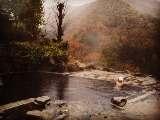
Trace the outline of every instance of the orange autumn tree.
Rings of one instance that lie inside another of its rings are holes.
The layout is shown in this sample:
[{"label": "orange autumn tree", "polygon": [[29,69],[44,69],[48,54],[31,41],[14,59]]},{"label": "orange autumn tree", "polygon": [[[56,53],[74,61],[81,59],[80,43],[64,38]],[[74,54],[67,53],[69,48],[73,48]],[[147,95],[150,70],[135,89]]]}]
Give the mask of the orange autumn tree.
[{"label": "orange autumn tree", "polygon": [[85,55],[85,50],[88,48],[86,47],[82,44],[78,42],[74,41],[68,41],[69,47],[69,51],[68,49],[69,53],[69,59],[72,60],[83,60]]}]

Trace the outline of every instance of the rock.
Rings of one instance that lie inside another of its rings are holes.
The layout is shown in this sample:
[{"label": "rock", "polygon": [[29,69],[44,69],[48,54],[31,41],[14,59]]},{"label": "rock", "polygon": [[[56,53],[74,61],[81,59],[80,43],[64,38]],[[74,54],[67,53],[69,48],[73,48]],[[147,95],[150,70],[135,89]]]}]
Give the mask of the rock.
[{"label": "rock", "polygon": [[40,105],[44,105],[49,104],[50,99],[51,98],[47,96],[43,96],[41,97],[37,97],[34,102],[36,103],[34,104]]},{"label": "rock", "polygon": [[58,60],[55,67],[56,67],[56,71],[61,72],[67,72],[67,67],[64,61],[60,60]]},{"label": "rock", "polygon": [[63,72],[62,75],[67,76],[71,74],[67,72]]},{"label": "rock", "polygon": [[32,110],[34,111],[29,111],[25,114],[29,115],[41,118],[47,120],[51,119],[53,117],[45,113],[38,110]]},{"label": "rock", "polygon": [[122,73],[123,75],[124,71],[115,71],[115,73]]},{"label": "rock", "polygon": [[2,75],[0,72],[0,86],[4,85],[1,79]]},{"label": "rock", "polygon": [[41,115],[41,111],[37,110],[32,110],[34,111],[29,111],[25,114],[35,116],[37,117],[40,117]]},{"label": "rock", "polygon": [[94,65],[90,64],[88,65],[86,65],[85,69],[90,70],[94,69],[95,71],[96,67]]},{"label": "rock", "polygon": [[85,67],[86,65],[85,64],[78,61],[76,61],[75,64],[76,65],[80,67]]},{"label": "rock", "polygon": [[91,69],[95,70],[96,68],[94,64],[94,62],[92,62],[88,64],[85,66],[86,71],[87,70],[93,70]]},{"label": "rock", "polygon": [[142,81],[136,80],[138,81],[135,81],[131,84],[134,85],[138,86],[142,85],[143,81]]},{"label": "rock", "polygon": [[157,80],[155,78],[149,77],[144,78],[147,80],[143,81],[142,85],[152,85],[157,83]]},{"label": "rock", "polygon": [[3,116],[0,116],[0,119],[3,119]]},{"label": "rock", "polygon": [[143,76],[142,73],[138,72],[133,74],[135,76],[142,77]]},{"label": "rock", "polygon": [[67,114],[63,114],[58,116],[53,120],[64,120],[65,118],[66,116],[67,118]]},{"label": "rock", "polygon": [[154,78],[154,76],[152,75],[148,75],[148,77]]},{"label": "rock", "polygon": [[44,120],[53,120],[53,117],[51,115],[44,113],[42,113],[40,117]]},{"label": "rock", "polygon": [[0,86],[3,86],[4,85],[2,81],[1,80],[0,78]]},{"label": "rock", "polygon": [[67,104],[67,102],[62,100],[56,100],[54,103],[54,104],[59,106],[60,107],[66,104]]},{"label": "rock", "polygon": [[71,63],[69,63],[68,66],[68,71],[71,72],[77,72],[78,70],[77,66],[75,64]]},{"label": "rock", "polygon": [[77,61],[76,60],[75,64],[78,69],[78,71],[83,71],[85,68],[85,64],[81,63]]},{"label": "rock", "polygon": [[51,64],[55,64],[54,58],[51,56],[49,56],[49,60]]},{"label": "rock", "polygon": [[84,71],[85,68],[81,66],[79,66],[78,69],[78,71]]},{"label": "rock", "polygon": [[132,73],[128,70],[124,70],[124,73],[126,74],[130,74]]},{"label": "rock", "polygon": [[68,66],[68,71],[71,72],[84,71],[85,67],[85,64],[81,63],[77,61],[76,60],[75,64],[73,63],[69,63]]},{"label": "rock", "polygon": [[114,97],[111,99],[111,103],[121,107],[125,106],[127,102],[127,100],[122,97]]},{"label": "rock", "polygon": [[125,106],[127,102],[127,100],[122,97],[114,97],[111,99],[111,103],[121,107]]},{"label": "rock", "polygon": [[103,71],[111,72],[115,72],[115,70],[111,68],[105,67],[104,66]]}]

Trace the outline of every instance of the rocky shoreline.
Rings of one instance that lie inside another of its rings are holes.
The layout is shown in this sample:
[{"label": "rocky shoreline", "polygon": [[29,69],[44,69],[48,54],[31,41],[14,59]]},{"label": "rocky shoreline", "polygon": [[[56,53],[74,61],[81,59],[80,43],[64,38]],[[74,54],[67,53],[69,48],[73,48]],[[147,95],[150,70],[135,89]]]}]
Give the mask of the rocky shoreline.
[{"label": "rocky shoreline", "polygon": [[[44,96],[40,97],[8,104],[6,105],[0,106],[0,119],[5,120],[21,119],[28,120],[32,119],[35,120],[135,120],[133,119],[140,120],[159,120],[160,116],[159,114],[160,112],[159,108],[160,106],[160,82],[155,79],[155,78],[148,76],[137,76],[127,73],[123,73],[111,72],[96,70],[90,70],[88,71],[84,71],[68,73],[64,73],[61,75],[66,75],[70,77],[84,78],[89,79],[103,80],[111,82],[116,83],[117,80],[119,76],[121,76],[125,78],[125,83],[128,87],[132,89],[131,85],[132,86],[140,87],[142,90],[138,96],[136,95],[131,95],[132,99],[128,100],[127,98],[127,104],[124,106],[126,107],[118,108],[116,106],[112,106],[108,100],[104,101],[102,101],[97,99],[96,102],[91,100],[72,101],[56,100],[50,100],[50,97],[46,96]],[[15,116],[14,113],[17,114],[19,111],[19,114]],[[149,110],[152,109],[152,112]],[[117,93],[118,95],[118,90]],[[128,97],[127,95],[126,98]],[[107,98],[110,99],[112,98]],[[26,102],[29,101],[31,102]]]},{"label": "rocky shoreline", "polygon": [[124,78],[125,80],[125,84],[138,86],[147,86],[156,84],[160,83],[159,81],[158,81],[153,77],[149,75],[147,76],[148,75],[144,76],[136,76],[138,75],[122,72],[110,72],[98,70],[91,70],[89,71],[74,72],[69,75],[69,76],[80,77],[89,79],[104,80],[114,82],[116,82],[120,76]]}]

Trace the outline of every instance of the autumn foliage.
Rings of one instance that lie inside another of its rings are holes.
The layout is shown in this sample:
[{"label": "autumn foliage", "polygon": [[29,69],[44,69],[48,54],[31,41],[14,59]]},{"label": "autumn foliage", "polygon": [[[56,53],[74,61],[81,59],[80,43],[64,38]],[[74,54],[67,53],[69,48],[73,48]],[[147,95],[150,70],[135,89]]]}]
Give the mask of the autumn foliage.
[{"label": "autumn foliage", "polygon": [[82,60],[85,55],[85,51],[86,47],[82,44],[75,41],[70,41],[68,42],[69,46],[69,59],[71,60],[75,59],[76,60]]},{"label": "autumn foliage", "polygon": [[[73,40],[79,43],[82,47],[78,47],[82,49],[80,50],[76,49],[76,47],[71,47],[73,53],[72,57],[75,53],[76,59],[82,59],[85,61],[97,60],[99,58],[101,65],[111,67],[122,70],[127,69],[135,72],[139,71],[150,74],[160,74],[159,70],[160,66],[160,24],[160,19],[154,17],[150,15],[143,14],[136,10],[131,7],[126,3],[120,0],[97,0],[91,4],[87,7],[81,10],[81,14],[77,17],[73,17],[73,22],[69,29],[70,30],[69,34],[66,34],[67,39]],[[86,48],[83,51],[82,48]],[[98,52],[101,56],[99,57]]]}]

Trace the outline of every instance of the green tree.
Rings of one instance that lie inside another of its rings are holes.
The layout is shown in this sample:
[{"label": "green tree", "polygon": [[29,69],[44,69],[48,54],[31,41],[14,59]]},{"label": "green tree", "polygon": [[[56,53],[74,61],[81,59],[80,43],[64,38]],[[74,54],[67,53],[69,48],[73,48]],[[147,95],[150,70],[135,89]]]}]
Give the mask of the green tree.
[{"label": "green tree", "polygon": [[10,20],[12,20],[14,22],[14,26],[15,32],[17,30],[19,22],[20,22],[19,17],[19,15],[24,6],[24,3],[28,1],[22,0],[0,0],[0,2],[3,6],[2,7],[3,11],[4,9]]},{"label": "green tree", "polygon": [[1,2],[0,4],[0,27],[1,25],[0,30],[0,37],[1,35],[0,43],[5,43],[8,35],[9,33],[9,31],[11,27],[11,21],[10,23],[9,18],[6,14],[6,13],[2,8]]},{"label": "green tree", "polygon": [[35,39],[36,37],[41,31],[39,28],[39,27],[43,22],[43,0],[35,0],[37,1],[31,0],[0,0],[0,3],[3,5],[2,8],[6,13],[7,16],[8,14],[9,19],[12,23],[12,28],[13,28],[11,33],[10,33],[12,37],[12,41],[21,41],[31,39]]},{"label": "green tree", "polygon": [[36,39],[38,34],[41,32],[40,25],[42,25],[44,21],[43,18],[44,13],[43,10],[43,0],[27,0],[29,1],[25,3],[23,9],[22,11],[21,9],[21,12],[19,16],[20,16],[20,20],[22,23],[24,27],[25,31],[25,32],[29,33],[30,36],[34,39]]}]

